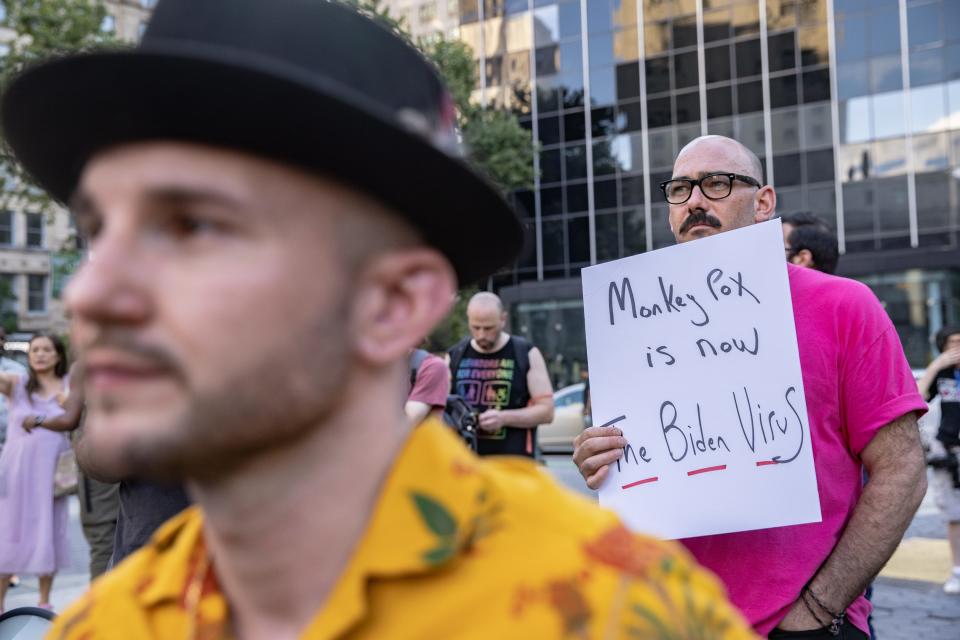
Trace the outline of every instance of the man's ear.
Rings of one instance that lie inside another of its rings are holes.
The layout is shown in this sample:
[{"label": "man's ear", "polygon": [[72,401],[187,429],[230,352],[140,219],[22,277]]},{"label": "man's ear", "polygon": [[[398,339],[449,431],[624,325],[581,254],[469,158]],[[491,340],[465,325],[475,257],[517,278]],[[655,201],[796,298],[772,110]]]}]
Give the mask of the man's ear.
[{"label": "man's ear", "polygon": [[349,325],[358,358],[374,366],[383,366],[404,357],[446,316],[453,304],[456,291],[456,276],[448,260],[436,250],[425,248],[416,248],[388,252],[374,258],[355,279]]},{"label": "man's ear", "polygon": [[801,267],[810,268],[815,268],[813,256],[810,250],[806,249],[802,249],[793,255],[790,261],[793,264]]},{"label": "man's ear", "polygon": [[770,219],[775,213],[777,200],[775,191],[771,185],[765,185],[759,189],[754,196],[755,212],[755,223],[763,222]]}]

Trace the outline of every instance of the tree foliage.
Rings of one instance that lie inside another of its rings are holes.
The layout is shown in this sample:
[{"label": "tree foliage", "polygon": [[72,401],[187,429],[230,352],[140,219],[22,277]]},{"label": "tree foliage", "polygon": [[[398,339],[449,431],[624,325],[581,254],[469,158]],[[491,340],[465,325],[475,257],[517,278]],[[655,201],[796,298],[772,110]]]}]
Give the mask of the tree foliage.
[{"label": "tree foliage", "polygon": [[[0,59],[0,81],[4,88],[13,76],[31,62],[73,52],[117,45],[112,34],[100,29],[108,12],[100,0],[5,0],[6,14],[4,25],[15,33],[7,54]],[[4,143],[0,156],[0,172],[5,180],[0,193],[0,207],[19,207],[28,206],[35,211],[49,212],[52,204],[47,194],[33,185]]]}]

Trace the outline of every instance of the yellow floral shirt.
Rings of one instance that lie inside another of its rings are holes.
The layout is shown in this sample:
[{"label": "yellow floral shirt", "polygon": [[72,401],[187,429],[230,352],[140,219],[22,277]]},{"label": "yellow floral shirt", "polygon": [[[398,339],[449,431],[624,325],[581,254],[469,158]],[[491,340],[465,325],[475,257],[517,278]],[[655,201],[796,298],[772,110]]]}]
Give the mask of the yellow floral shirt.
[{"label": "yellow floral shirt", "polygon": [[[306,639],[349,638],[461,639],[466,638],[581,639],[644,638],[669,640],[754,638],[753,632],[727,600],[716,578],[696,566],[680,546],[629,533],[614,514],[558,486],[538,465],[522,459],[475,457],[444,425],[430,421],[415,429],[390,473],[365,534],[329,598],[301,636]],[[216,584],[215,569],[202,576],[208,564],[202,533],[202,511],[193,507],[164,525],[148,545],[91,586],[90,591],[58,618],[48,638],[74,640],[213,639],[230,638],[229,605]]]}]

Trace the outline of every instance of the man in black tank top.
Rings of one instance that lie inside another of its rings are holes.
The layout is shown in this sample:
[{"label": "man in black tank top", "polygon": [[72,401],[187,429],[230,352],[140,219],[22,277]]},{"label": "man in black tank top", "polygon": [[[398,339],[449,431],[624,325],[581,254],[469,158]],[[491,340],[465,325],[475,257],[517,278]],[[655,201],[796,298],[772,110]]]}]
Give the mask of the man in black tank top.
[{"label": "man in black tank top", "polygon": [[512,336],[504,331],[506,314],[499,298],[494,293],[482,292],[475,295],[468,304],[467,315],[471,335],[452,348],[448,354],[452,377],[452,392],[462,396],[479,415],[478,450],[479,455],[523,455],[533,457],[536,451],[536,432],[538,425],[552,421],[554,410],[552,390],[544,358],[539,350],[522,337]]}]

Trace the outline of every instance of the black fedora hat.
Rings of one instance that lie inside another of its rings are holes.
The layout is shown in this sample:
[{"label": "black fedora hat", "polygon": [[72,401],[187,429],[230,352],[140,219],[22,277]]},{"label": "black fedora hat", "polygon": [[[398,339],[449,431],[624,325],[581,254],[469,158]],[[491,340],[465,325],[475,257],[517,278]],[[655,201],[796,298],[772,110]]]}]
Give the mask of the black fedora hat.
[{"label": "black fedora hat", "polygon": [[[459,156],[453,103],[432,65],[414,48],[379,23],[333,0],[160,0],[140,45],[132,50],[73,55],[36,65],[13,80],[2,97],[0,115],[4,136],[27,172],[57,199],[65,203],[73,193],[85,164],[98,151],[123,143],[150,140],[190,141],[246,151],[330,176],[380,200],[419,229],[427,242],[447,254],[462,283],[483,278],[516,257],[523,240],[520,224],[500,194]],[[497,230],[494,242],[469,241],[469,233],[479,227]]]}]

